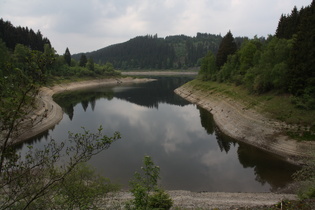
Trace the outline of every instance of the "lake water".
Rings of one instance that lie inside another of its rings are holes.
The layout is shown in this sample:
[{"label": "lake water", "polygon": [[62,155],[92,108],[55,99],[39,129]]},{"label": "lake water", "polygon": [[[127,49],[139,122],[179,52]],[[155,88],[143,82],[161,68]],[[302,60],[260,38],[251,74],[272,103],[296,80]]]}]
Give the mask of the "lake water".
[{"label": "lake water", "polygon": [[213,191],[240,192],[268,192],[284,186],[292,181],[291,176],[298,168],[280,160],[275,156],[229,138],[223,135],[216,126],[210,113],[203,109],[186,101],[173,93],[174,89],[192,79],[191,77],[158,77],[157,81],[149,83],[96,88],[87,90],[63,93],[55,97],[56,102],[61,105],[65,113],[62,121],[52,129],[37,137],[30,144],[37,145],[43,145],[52,138],[60,140],[67,140],[67,131],[80,132],[82,126],[94,132],[102,124],[106,135],[111,136],[116,130],[121,133],[122,138],[113,143],[111,147],[94,157],[89,162],[100,173],[106,177],[110,178],[112,182],[121,184],[123,189],[128,189],[128,183],[135,171],[139,171],[142,164],[143,157],[147,155],[151,156],[156,165],[160,166],[161,186],[168,190]]}]

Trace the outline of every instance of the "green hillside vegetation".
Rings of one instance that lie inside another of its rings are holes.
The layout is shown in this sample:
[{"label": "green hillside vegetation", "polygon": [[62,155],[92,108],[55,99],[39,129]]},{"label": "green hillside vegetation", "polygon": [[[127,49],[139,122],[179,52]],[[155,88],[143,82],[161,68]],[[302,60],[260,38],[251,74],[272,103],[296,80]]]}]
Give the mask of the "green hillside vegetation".
[{"label": "green hillside vegetation", "polygon": [[[159,69],[184,69],[198,67],[200,66],[200,59],[209,51],[216,53],[218,50],[219,45],[222,39],[221,35],[215,35],[204,33],[197,33],[196,37],[191,37],[183,35],[168,36],[164,38],[160,38],[156,35],[138,36],[126,42],[109,46],[90,53],[82,53],[71,56],[76,60],[79,60],[82,55],[92,58],[97,64],[104,64],[108,62],[112,63],[116,69],[127,70],[142,69],[146,70]],[[238,38],[237,40],[241,43],[244,38]]]},{"label": "green hillside vegetation", "polygon": [[289,94],[292,102],[299,108],[308,110],[315,109],[315,34],[315,28],[314,1],[310,6],[303,8],[299,11],[294,8],[291,15],[286,16],[282,15],[275,35],[270,35],[265,41],[257,38],[245,40],[242,44],[240,48],[236,50],[236,44],[230,31],[223,39],[217,54],[210,52],[202,59],[199,77],[205,81],[209,80],[213,81],[229,83],[244,86],[251,94],[264,94],[271,91],[281,94]]},{"label": "green hillside vegetation", "polygon": [[310,140],[315,140],[315,125],[314,121],[315,111],[315,6],[314,1],[310,6],[303,8],[299,11],[295,7],[290,15],[282,15],[275,35],[270,35],[266,40],[257,38],[245,40],[239,49],[237,49],[235,39],[230,31],[224,36],[216,55],[210,51],[202,60],[198,77],[200,81],[195,81],[195,86],[206,90],[213,90],[221,92],[237,99],[251,106],[259,109],[265,113],[269,113],[276,119],[292,124],[298,125],[297,129],[288,131],[288,134],[297,139]]}]

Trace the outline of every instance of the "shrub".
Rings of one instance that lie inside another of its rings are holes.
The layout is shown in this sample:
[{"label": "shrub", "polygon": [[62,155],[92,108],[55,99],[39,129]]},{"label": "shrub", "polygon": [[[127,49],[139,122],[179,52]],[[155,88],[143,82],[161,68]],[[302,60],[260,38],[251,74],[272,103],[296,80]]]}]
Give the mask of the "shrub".
[{"label": "shrub", "polygon": [[145,156],[143,162],[145,167],[141,167],[143,173],[141,174],[137,172],[135,173],[134,178],[130,183],[131,187],[131,192],[135,198],[131,202],[127,203],[126,208],[129,209],[145,210],[150,209],[169,209],[172,207],[173,203],[169,195],[163,190],[159,188],[157,182],[158,182],[160,169],[159,167],[155,165],[150,156]]}]

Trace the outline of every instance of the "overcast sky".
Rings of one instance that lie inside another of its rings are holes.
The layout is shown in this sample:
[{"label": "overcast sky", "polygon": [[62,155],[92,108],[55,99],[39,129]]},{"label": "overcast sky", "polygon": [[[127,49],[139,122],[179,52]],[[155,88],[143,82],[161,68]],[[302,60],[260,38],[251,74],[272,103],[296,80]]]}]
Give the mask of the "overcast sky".
[{"label": "overcast sky", "polygon": [[281,14],[289,14],[295,5],[298,9],[310,5],[312,0],[0,0],[0,17],[11,22],[15,26],[29,27],[35,31],[40,30],[45,37],[49,38],[53,46],[59,54],[63,54],[67,46],[72,54],[82,52],[89,52],[114,44],[127,41],[135,36],[151,34],[158,34],[158,37],[164,37],[170,35],[184,34],[190,36],[195,36],[197,32],[225,35],[230,29],[234,36],[266,36],[275,32]]}]

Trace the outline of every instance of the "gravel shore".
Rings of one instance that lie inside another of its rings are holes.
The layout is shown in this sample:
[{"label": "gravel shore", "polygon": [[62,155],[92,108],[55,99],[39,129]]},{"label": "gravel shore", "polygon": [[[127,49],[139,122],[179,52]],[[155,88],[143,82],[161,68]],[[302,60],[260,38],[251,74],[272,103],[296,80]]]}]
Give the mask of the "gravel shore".
[{"label": "gravel shore", "polygon": [[[177,190],[175,191],[167,191],[170,195],[174,203],[172,209],[197,209],[199,210],[218,209],[222,210],[226,209],[253,208],[259,206],[268,206],[276,204],[284,200],[297,200],[297,196],[293,194],[286,194],[264,193],[238,193],[216,192],[193,192]],[[110,196],[105,199],[103,199],[100,205],[101,209],[124,209],[124,204],[129,200],[133,198],[131,193],[127,192],[120,192]]]}]

